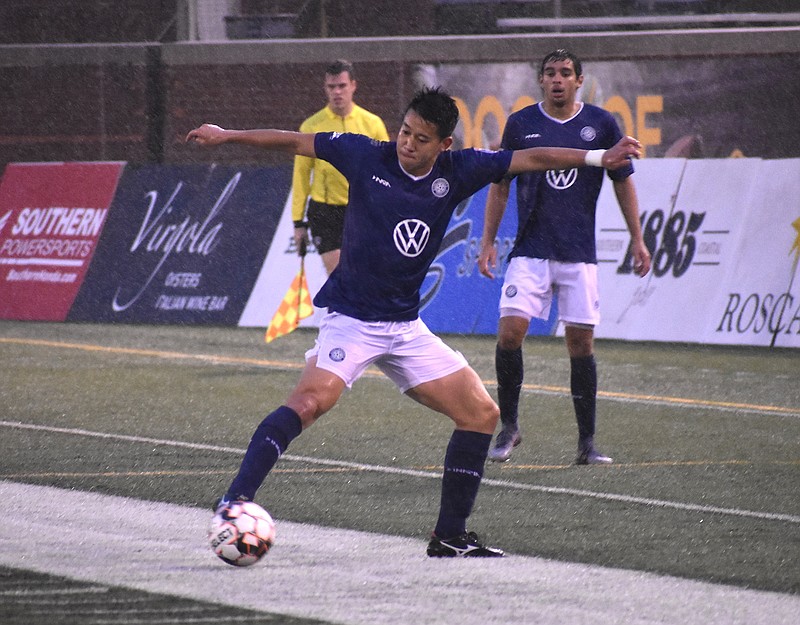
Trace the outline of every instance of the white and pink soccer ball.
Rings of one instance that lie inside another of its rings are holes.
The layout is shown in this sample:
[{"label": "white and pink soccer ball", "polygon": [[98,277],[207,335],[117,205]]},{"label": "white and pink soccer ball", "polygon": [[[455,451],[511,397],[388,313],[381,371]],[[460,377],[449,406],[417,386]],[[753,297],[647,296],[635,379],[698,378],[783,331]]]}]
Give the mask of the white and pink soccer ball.
[{"label": "white and pink soccer ball", "polygon": [[275,523],[267,511],[257,504],[247,501],[233,501],[218,510],[213,517],[208,535],[210,545],[215,554],[225,562],[234,566],[244,567],[254,564],[267,554],[274,543],[276,534]]}]

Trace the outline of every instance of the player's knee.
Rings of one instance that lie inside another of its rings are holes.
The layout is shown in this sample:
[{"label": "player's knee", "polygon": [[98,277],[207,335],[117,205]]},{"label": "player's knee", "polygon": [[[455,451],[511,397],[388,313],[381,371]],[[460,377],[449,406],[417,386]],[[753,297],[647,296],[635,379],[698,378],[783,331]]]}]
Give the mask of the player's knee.
[{"label": "player's knee", "polygon": [[499,408],[495,402],[491,400],[490,405],[486,409],[484,415],[484,423],[486,428],[493,432],[498,422],[500,416],[500,412]]},{"label": "player's knee", "polygon": [[516,350],[522,346],[522,340],[515,335],[507,334],[502,334],[498,336],[498,340],[497,342],[500,349],[505,350]]},{"label": "player's knee", "polygon": [[476,397],[475,403],[476,407],[475,414],[483,431],[493,431],[500,417],[500,411],[498,406],[476,374],[475,375],[476,383],[474,390]]},{"label": "player's knee", "polygon": [[593,332],[591,328],[568,326],[565,335],[566,344],[570,357],[586,357],[593,354]]},{"label": "player's knee", "polygon": [[464,423],[459,424],[462,428],[475,431],[490,433],[494,432],[500,415],[500,411],[496,403],[488,395],[479,402],[476,402],[476,404],[465,419]]},{"label": "player's knee", "polygon": [[502,349],[515,349],[521,346],[528,332],[530,322],[530,318],[523,316],[519,316],[523,314],[515,311],[510,312],[506,310],[499,319],[497,338]]},{"label": "player's knee", "polygon": [[497,343],[500,349],[505,350],[515,350],[521,347],[527,333],[528,325],[522,320],[517,321],[515,318],[513,322],[509,322],[501,323],[497,337]]},{"label": "player's knee", "polygon": [[331,407],[326,405],[317,394],[310,393],[296,392],[291,395],[285,404],[296,412],[300,418],[304,428],[312,424]]}]

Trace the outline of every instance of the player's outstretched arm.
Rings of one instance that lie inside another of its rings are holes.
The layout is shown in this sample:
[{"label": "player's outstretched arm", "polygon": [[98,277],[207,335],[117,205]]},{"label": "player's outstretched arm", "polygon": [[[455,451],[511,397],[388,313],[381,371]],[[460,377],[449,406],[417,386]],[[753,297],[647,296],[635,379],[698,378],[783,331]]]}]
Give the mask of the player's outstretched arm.
[{"label": "player's outstretched arm", "polygon": [[514,152],[508,174],[515,174],[527,171],[541,171],[553,169],[567,169],[585,166],[596,166],[608,169],[617,169],[625,165],[632,158],[639,158],[641,145],[634,137],[623,137],[617,144],[606,150],[584,150],[567,148],[541,147],[518,150]]},{"label": "player's outstretched arm", "polygon": [[276,151],[282,151],[302,156],[315,157],[314,146],[314,134],[272,129],[237,130],[225,129],[213,124],[205,124],[189,132],[186,137],[186,142],[194,142],[203,146],[213,146],[230,143],[253,146]]}]

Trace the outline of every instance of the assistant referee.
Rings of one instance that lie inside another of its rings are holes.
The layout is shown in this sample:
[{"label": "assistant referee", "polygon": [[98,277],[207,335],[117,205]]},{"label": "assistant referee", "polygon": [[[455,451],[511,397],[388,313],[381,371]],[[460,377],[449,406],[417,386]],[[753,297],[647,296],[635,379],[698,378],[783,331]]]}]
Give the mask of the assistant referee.
[{"label": "assistant referee", "polygon": [[[294,164],[292,187],[292,216],[294,223],[294,238],[298,250],[302,249],[301,242],[308,242],[310,229],[315,248],[322,258],[326,270],[329,275],[339,262],[345,211],[348,199],[348,184],[344,177],[327,161],[301,156],[296,156]],[[302,133],[334,132],[362,134],[381,141],[389,141],[385,125],[381,118],[354,103],[353,96],[356,90],[356,82],[352,63],[339,59],[327,66],[324,78],[324,87],[328,102],[326,106],[305,120],[299,128]]]}]

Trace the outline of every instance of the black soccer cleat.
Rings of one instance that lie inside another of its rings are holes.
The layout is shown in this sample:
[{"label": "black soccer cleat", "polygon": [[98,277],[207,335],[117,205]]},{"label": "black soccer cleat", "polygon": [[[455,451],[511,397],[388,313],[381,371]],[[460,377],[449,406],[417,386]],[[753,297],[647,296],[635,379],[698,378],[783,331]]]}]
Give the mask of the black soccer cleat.
[{"label": "black soccer cleat", "polygon": [[433,534],[427,548],[427,556],[432,557],[502,557],[506,556],[502,550],[485,546],[479,541],[477,535],[473,532],[465,532],[464,534],[448,539],[441,539]]}]

